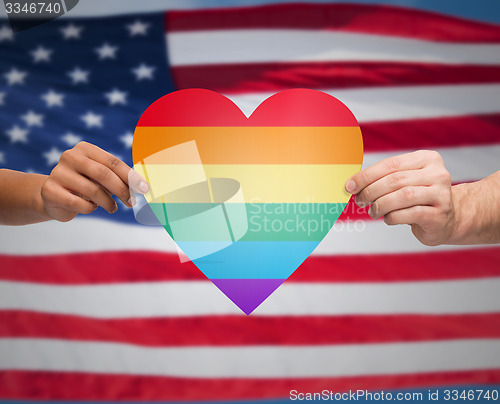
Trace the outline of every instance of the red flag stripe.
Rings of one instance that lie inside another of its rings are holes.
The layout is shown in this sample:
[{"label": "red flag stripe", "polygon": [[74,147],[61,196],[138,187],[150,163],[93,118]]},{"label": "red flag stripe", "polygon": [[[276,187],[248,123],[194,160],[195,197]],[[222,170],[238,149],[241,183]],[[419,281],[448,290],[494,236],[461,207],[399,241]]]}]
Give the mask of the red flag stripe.
[{"label": "red flag stripe", "polygon": [[214,65],[202,65],[173,67],[172,72],[177,88],[204,88],[224,93],[255,92],[270,92],[299,87],[317,89],[339,89],[405,85],[458,84],[472,84],[479,83],[500,82],[500,66],[449,65],[428,63],[382,62],[347,62],[245,63]]},{"label": "red flag stripe", "polygon": [[269,28],[317,29],[334,30],[381,35],[398,36],[419,39],[452,42],[468,42],[473,43],[490,42],[500,42],[500,26],[463,19],[420,10],[393,6],[358,4],[310,4],[306,7],[301,4],[281,4],[256,7],[245,7],[211,10],[173,11],[166,14],[166,31],[171,32],[186,32],[210,30],[223,30]]},{"label": "red flag stripe", "polygon": [[[444,118],[434,118],[366,123],[360,124],[363,135],[363,140],[365,152],[376,152],[406,149],[411,149],[415,150],[425,148],[433,149],[443,147],[465,146],[500,143],[500,113]],[[453,132],[453,136],[448,135]]]},{"label": "red flag stripe", "polygon": [[123,401],[138,400],[150,401],[169,400],[205,400],[280,398],[288,398],[292,389],[299,389],[304,392],[318,392],[326,388],[338,392],[361,389],[376,390],[376,391],[392,389],[461,385],[484,385],[500,383],[500,369],[486,369],[482,370],[458,371],[389,375],[324,378],[284,379],[204,379],[104,374],[32,371],[0,371],[0,394],[4,399],[97,400]]},{"label": "red flag stripe", "polygon": [[[420,253],[381,254],[371,255],[310,256],[286,282],[399,282],[474,279],[500,276],[500,267],[498,263],[500,247],[483,248]],[[170,253],[139,251],[134,252],[120,251],[65,254],[54,256],[14,256],[0,255],[0,280],[66,285],[83,285],[127,282],[172,281],[178,280],[187,281],[206,280],[205,276],[198,270],[192,262],[181,263],[177,255]],[[104,269],[100,263],[107,263]]]},{"label": "red flag stripe", "polygon": [[322,316],[259,316],[247,317],[239,315],[203,316],[168,318],[97,319],[79,316],[41,313],[28,311],[13,310],[0,312],[0,338],[20,337],[25,338],[50,338],[81,341],[94,341],[122,343],[153,347],[184,346],[293,345],[297,346],[320,345],[432,341],[460,339],[500,338],[500,313],[486,314],[440,315],[370,315]]},{"label": "red flag stripe", "polygon": [[[500,267],[498,263],[500,247],[488,248],[420,253],[343,256],[310,256],[288,280],[292,282],[402,282],[462,279],[470,279],[500,276]],[[477,265],[479,261],[481,265]]]}]

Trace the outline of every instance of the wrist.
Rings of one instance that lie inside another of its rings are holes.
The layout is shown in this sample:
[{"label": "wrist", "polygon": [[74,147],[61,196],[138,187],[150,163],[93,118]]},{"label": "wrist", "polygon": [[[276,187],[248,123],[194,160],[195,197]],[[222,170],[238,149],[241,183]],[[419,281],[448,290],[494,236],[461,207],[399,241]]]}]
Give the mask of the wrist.
[{"label": "wrist", "polygon": [[491,220],[493,220],[493,214],[489,210],[490,201],[484,201],[484,196],[488,194],[487,178],[475,182],[459,184],[452,187],[452,198],[455,214],[455,221],[450,244],[477,244],[489,242],[488,229],[491,225]]},{"label": "wrist", "polygon": [[40,217],[41,221],[44,221],[53,219],[46,210],[44,201],[42,196],[42,192],[43,186],[49,177],[45,175],[34,174],[32,175],[37,176],[32,179],[37,183],[36,190],[33,194],[31,204],[33,212]]},{"label": "wrist", "polygon": [[[453,222],[451,226],[450,238],[447,242],[447,244],[461,244],[465,242],[466,236],[472,232],[473,220],[471,220],[474,216],[470,210],[476,209],[465,201],[471,201],[467,196],[472,191],[469,189],[475,185],[472,183],[465,183],[452,186],[451,189],[451,194],[453,214],[452,218]],[[464,207],[470,211],[464,212]]]}]

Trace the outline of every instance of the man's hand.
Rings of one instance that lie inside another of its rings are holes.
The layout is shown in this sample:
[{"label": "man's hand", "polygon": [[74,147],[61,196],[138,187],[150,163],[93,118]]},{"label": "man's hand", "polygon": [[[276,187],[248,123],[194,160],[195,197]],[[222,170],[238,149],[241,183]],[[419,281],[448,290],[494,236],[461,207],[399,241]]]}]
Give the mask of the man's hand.
[{"label": "man's hand", "polygon": [[126,206],[133,207],[135,201],[129,190],[129,186],[145,194],[149,189],[147,182],[123,162],[109,153],[94,145],[84,142],[80,142],[72,149],[65,151],[62,155],[57,165],[43,184],[41,190],[41,196],[45,210],[50,217],[63,222],[71,220],[79,213],[88,214],[100,206],[110,213],[117,212],[117,206],[111,195],[116,195]]},{"label": "man's hand", "polygon": [[372,219],[383,217],[387,225],[410,224],[413,233],[419,241],[426,245],[432,246],[447,243],[456,231],[456,212],[454,208],[450,175],[446,169],[439,153],[434,151],[416,151],[416,152],[400,155],[383,160],[357,173],[347,181],[345,187],[348,192],[356,195],[355,200],[358,206],[363,207],[370,205],[369,214]]}]

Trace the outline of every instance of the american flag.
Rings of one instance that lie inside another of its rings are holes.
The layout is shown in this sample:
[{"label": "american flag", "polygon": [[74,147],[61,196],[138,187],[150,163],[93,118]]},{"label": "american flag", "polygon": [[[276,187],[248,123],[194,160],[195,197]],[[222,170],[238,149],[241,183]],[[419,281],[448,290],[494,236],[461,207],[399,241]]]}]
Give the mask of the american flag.
[{"label": "american flag", "polygon": [[[407,226],[388,227],[381,221],[370,221],[365,211],[352,204],[312,256],[249,317],[245,316],[190,263],[180,263],[174,245],[162,228],[141,226],[123,205],[114,216],[99,211],[68,223],[49,222],[21,227],[0,227],[0,400],[147,401],[288,400],[290,390],[309,392],[331,391],[425,389],[437,386],[500,386],[500,248],[496,246],[454,246],[426,247],[416,242]],[[303,87],[327,91],[350,107],[362,126],[366,167],[388,156],[424,148],[440,151],[454,183],[478,180],[500,169],[500,6],[495,2],[483,2],[475,9],[467,2],[395,2],[316,3],[197,1],[176,2],[173,10],[166,1],[121,1],[114,10],[103,2],[84,0],[68,17],[13,35],[6,20],[0,20],[0,166],[17,170],[49,173],[62,151],[81,140],[96,144],[131,164],[132,132],[142,112],[160,96],[177,89],[198,87],[218,91],[233,99],[248,116],[267,96],[286,88]]]}]

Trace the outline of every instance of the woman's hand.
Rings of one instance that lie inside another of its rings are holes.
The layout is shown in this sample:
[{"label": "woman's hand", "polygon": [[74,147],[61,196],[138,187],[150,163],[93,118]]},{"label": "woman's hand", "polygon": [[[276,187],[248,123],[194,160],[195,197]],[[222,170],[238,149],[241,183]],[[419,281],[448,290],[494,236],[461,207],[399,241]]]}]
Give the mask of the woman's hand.
[{"label": "woman's hand", "polygon": [[78,214],[89,214],[100,206],[110,213],[116,212],[118,208],[111,195],[116,195],[126,206],[131,207],[135,204],[135,200],[129,189],[130,188],[142,193],[148,192],[149,188],[147,182],[123,162],[109,153],[94,145],[84,142],[80,142],[72,149],[63,152],[58,163],[43,184],[41,190],[41,196],[45,210],[51,218],[64,222],[71,220]]}]

